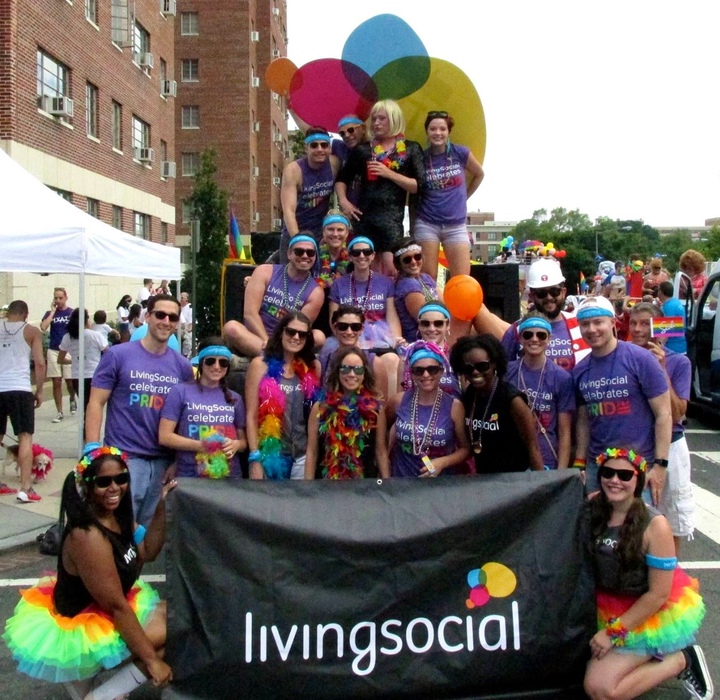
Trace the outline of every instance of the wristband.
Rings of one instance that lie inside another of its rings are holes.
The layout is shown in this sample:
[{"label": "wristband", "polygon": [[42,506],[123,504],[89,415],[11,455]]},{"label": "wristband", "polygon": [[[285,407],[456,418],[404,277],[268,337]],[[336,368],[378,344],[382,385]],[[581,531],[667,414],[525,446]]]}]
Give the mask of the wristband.
[{"label": "wristband", "polygon": [[587,461],[586,459],[582,458],[576,458],[573,462],[572,467],[577,469],[584,470],[586,469]]},{"label": "wristband", "polygon": [[146,534],[147,530],[144,526],[138,525],[134,533],[134,541],[136,545],[139,545],[143,540]]},{"label": "wristband", "polygon": [[258,462],[262,463],[262,454],[260,450],[254,450],[249,453],[249,457],[248,458],[249,462]]},{"label": "wristband", "polygon": [[99,442],[89,442],[84,444],[83,451],[83,455],[87,455],[91,451],[101,448],[102,444]]},{"label": "wristband", "polygon": [[645,561],[647,566],[653,568],[672,571],[677,567],[678,561],[676,557],[658,557],[648,553],[645,556]]},{"label": "wristband", "polygon": [[667,459],[656,459],[655,458],[654,463],[663,468],[668,468],[669,462]]},{"label": "wristband", "polygon": [[606,627],[606,635],[610,638],[612,646],[617,647],[625,646],[626,639],[628,635],[629,631],[622,623],[619,617],[613,617],[608,620]]}]

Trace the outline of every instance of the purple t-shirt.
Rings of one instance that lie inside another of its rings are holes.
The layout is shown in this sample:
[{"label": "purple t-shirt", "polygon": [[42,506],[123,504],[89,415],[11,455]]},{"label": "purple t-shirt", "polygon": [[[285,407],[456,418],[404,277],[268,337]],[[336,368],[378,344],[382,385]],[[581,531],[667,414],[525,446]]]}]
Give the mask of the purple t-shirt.
[{"label": "purple t-shirt", "polygon": [[[322,222],[329,209],[330,198],[334,189],[334,177],[330,159],[318,170],[310,168],[306,156],[296,161],[301,170],[302,178],[301,186],[297,194],[297,200],[295,216],[299,231],[312,231],[315,236],[320,236],[322,229]],[[283,230],[288,231],[284,225]]]},{"label": "purple t-shirt", "polygon": [[[572,346],[572,341],[567,323],[561,313],[555,320],[551,321],[552,332],[545,355],[564,370],[571,372],[575,364],[575,359]],[[521,321],[515,321],[505,332],[501,342],[509,361],[520,359],[523,353],[518,338],[518,326]]]},{"label": "purple t-shirt", "polygon": [[311,294],[318,285],[316,280],[310,275],[306,280],[296,281],[287,274],[287,297],[284,297],[284,277],[286,266],[282,265],[273,265],[273,270],[262,301],[259,314],[266,331],[270,336],[284,314],[289,311],[299,311],[305,306]]},{"label": "purple t-shirt", "polygon": [[426,302],[437,301],[439,298],[435,282],[427,273],[420,273],[420,279],[406,276],[399,277],[395,285],[395,297],[396,309],[401,323],[402,335],[409,344],[418,339],[418,321],[407,309],[405,300],[408,294],[417,292],[423,294]]},{"label": "purple t-shirt", "polygon": [[[522,381],[519,376],[521,359],[509,363],[505,380],[527,395],[528,403],[538,417],[539,425],[536,420],[536,428],[538,432],[538,443],[540,447],[544,464],[554,469],[558,466],[556,455],[558,451],[558,414],[574,412],[576,404],[572,376],[553,362],[546,363],[542,386],[538,387],[542,370],[531,369],[525,364],[522,368]],[[548,439],[555,452],[555,456],[548,443]],[[540,426],[546,431],[543,435],[540,430]]]},{"label": "purple t-shirt", "polygon": [[168,348],[161,354],[151,353],[140,343],[125,343],[111,347],[104,353],[93,377],[92,387],[112,391],[107,404],[105,434],[105,444],[117,447],[132,455],[154,457],[167,456],[167,450],[159,446],[157,437],[160,415],[168,394],[174,385],[190,380],[193,375],[191,364],[185,357]]},{"label": "purple t-shirt", "polygon": [[467,195],[465,171],[470,152],[468,147],[452,144],[448,152],[432,155],[429,148],[423,152],[426,178],[417,214],[421,220],[437,225],[456,225],[464,223],[467,217]]},{"label": "purple t-shirt", "polygon": [[[423,466],[421,455],[414,455],[412,441],[411,403],[412,391],[407,391],[404,395],[397,409],[394,427],[395,435],[395,443],[391,458],[392,477],[418,477]],[[455,429],[451,413],[454,397],[444,392],[443,393],[435,428],[428,441],[425,453],[432,459],[450,454],[456,450]],[[430,421],[433,406],[418,405],[418,439],[422,438]],[[451,473],[447,469],[440,474]]]},{"label": "purple t-shirt", "polygon": [[[56,309],[49,328],[49,344],[48,346],[50,350],[59,351],[59,347],[63,337],[67,332],[67,326],[73,309],[68,307],[63,310]],[[50,316],[50,312],[45,312],[42,321]]]},{"label": "purple t-shirt", "polygon": [[654,425],[656,419],[648,401],[659,396],[668,390],[666,378],[656,358],[647,350],[627,342],[618,341],[616,350],[603,357],[594,357],[591,353],[577,364],[572,373],[578,405],[587,407],[589,424],[588,475],[588,487],[593,486],[596,478],[595,458],[605,449],[612,447],[632,448],[652,465],[654,458],[655,434]]},{"label": "purple t-shirt", "polygon": [[[691,367],[691,362],[685,354],[677,353],[666,350],[665,366],[673,389],[679,398],[686,401],[690,399],[692,374]],[[685,429],[681,421],[673,424],[672,433],[684,432]]]},{"label": "purple t-shirt", "polygon": [[[227,403],[223,390],[219,387],[215,388],[201,387],[194,380],[171,387],[160,417],[177,422],[176,431],[178,435],[196,440],[203,440],[218,434],[230,439],[237,439],[237,430],[245,428],[246,420],[245,407],[242,399],[236,392],[230,391],[234,404]],[[177,476],[188,477],[197,476],[195,452],[187,451],[177,451],[176,456]],[[236,454],[229,462],[231,477],[241,478],[239,459]]]}]

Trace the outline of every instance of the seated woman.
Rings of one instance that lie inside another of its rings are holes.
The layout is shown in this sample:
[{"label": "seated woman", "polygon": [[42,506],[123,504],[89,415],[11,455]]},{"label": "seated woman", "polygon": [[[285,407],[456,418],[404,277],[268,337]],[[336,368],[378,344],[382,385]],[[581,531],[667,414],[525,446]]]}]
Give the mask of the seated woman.
[{"label": "seated woman", "polygon": [[364,353],[357,347],[350,346],[338,349],[333,355],[325,384],[326,390],[324,395],[312,408],[309,421],[305,479],[319,478],[340,479],[390,477],[390,469],[387,450],[385,414],[368,360]]},{"label": "seated woman", "polygon": [[142,565],[158,556],[165,537],[165,497],[177,485],[173,479],[165,487],[148,531],[134,522],[130,489],[130,476],[124,455],[115,447],[100,447],[87,453],[67,476],[63,486],[60,509],[62,536],[57,575],[41,579],[37,586],[24,591],[12,617],[6,623],[4,638],[18,664],[18,670],[35,678],[64,683],[72,697],[82,698],[89,691],[94,676],[131,658],[131,662],[87,697],[96,700],[110,700],[128,693],[151,678],[154,685],[164,687],[172,678],[172,670],[162,659],[166,634],[166,608],[151,586],[138,579]]},{"label": "seated woman", "polygon": [[229,477],[242,478],[238,454],[248,448],[245,433],[245,408],[243,399],[235,392],[228,389],[226,383],[232,354],[219,337],[212,337],[199,342],[197,377],[192,381],[175,385],[170,391],[161,412],[158,439],[160,444],[176,451],[176,476],[189,477],[224,478]]},{"label": "seated woman", "polygon": [[419,341],[409,347],[406,359],[412,378],[413,387],[404,392],[393,395],[387,405],[388,424],[393,426],[390,431],[390,442],[392,475],[403,477],[435,477],[443,473],[458,473],[470,455],[467,436],[464,425],[465,417],[462,403],[441,389],[439,383],[440,375],[449,368],[447,360],[438,347],[433,344]]},{"label": "seated woman", "polygon": [[642,494],[645,483],[646,461],[631,450],[610,447],[598,456],[600,490],[589,505],[591,522],[589,547],[594,557],[599,630],[590,641],[591,659],[587,667],[584,684],[586,692],[592,700],[636,698],[666,680],[677,677],[682,680],[691,697],[703,699],[713,697],[713,686],[702,649],[693,643],[705,613],[705,606],[697,592],[699,584],[678,567],[671,528],[664,516],[643,502]]}]

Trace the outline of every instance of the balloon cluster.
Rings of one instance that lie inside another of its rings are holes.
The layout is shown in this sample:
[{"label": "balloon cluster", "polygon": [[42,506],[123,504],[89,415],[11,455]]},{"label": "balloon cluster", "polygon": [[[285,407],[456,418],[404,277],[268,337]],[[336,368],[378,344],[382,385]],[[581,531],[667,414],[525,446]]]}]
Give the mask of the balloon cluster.
[{"label": "balloon cluster", "polygon": [[514,237],[512,236],[508,236],[506,237],[500,241],[500,249],[503,250],[507,249],[509,250],[512,246],[514,242]]}]

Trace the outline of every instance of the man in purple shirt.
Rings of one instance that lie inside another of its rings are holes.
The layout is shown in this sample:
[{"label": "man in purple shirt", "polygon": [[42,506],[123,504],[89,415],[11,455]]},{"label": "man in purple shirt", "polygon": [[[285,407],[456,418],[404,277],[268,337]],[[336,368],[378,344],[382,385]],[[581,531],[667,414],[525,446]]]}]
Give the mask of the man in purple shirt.
[{"label": "man in purple shirt", "polygon": [[582,335],[592,352],[576,365],[572,372],[577,397],[576,454],[574,466],[587,470],[586,488],[590,492],[598,490],[596,457],[607,448],[618,447],[634,450],[653,465],[647,473],[647,482],[654,504],[660,503],[666,476],[672,424],[669,389],[665,374],[652,354],[630,343],[617,340],[614,333],[615,315],[612,303],[604,297],[589,297],[578,307],[577,317]]},{"label": "man in purple shirt", "polygon": [[99,446],[103,409],[107,403],[105,434],[105,444],[120,448],[128,454],[135,519],[139,524],[147,526],[154,514],[171,461],[171,454],[158,444],[158,430],[161,412],[170,389],[177,384],[191,379],[193,374],[190,362],[180,354],[168,347],[169,338],[176,332],[180,311],[179,301],[168,295],[155,295],[148,299],[146,319],[148,327],[147,335],[138,342],[115,345],[105,352],[94,374],[86,418],[86,437],[90,446]]}]

